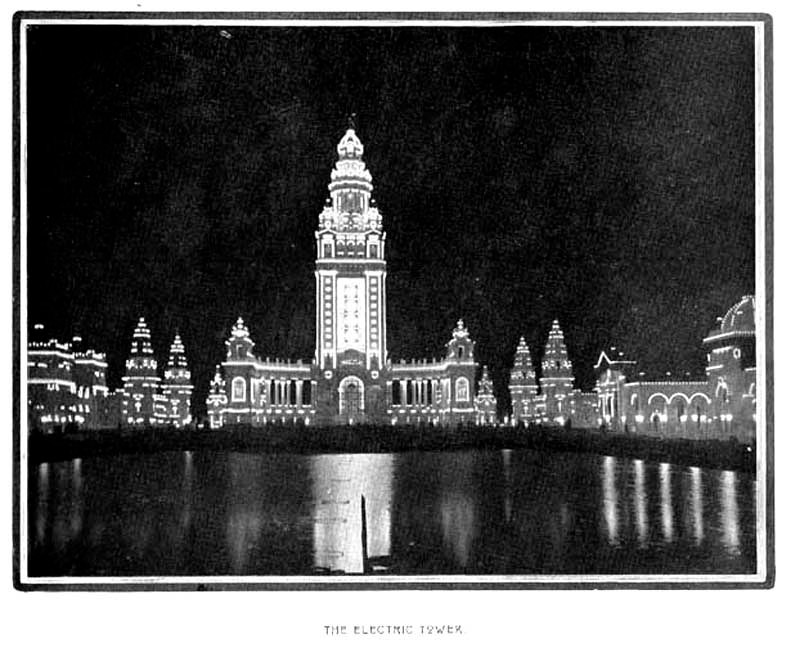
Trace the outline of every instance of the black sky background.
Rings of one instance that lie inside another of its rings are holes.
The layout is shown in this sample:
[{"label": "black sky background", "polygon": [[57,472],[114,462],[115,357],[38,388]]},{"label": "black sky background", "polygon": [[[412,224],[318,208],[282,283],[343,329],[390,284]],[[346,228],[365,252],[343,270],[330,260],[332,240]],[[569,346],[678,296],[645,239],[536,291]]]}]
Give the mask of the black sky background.
[{"label": "black sky background", "polygon": [[197,388],[194,400],[200,413],[214,365],[223,360],[225,338],[238,314],[248,322],[260,356],[312,359],[314,348],[314,234],[347,115],[354,112],[388,239],[388,345],[392,360],[440,356],[457,318],[463,317],[476,344],[477,360],[490,366],[498,398],[507,403],[507,377],[520,334],[539,358],[553,317],[560,319],[581,389],[593,386],[592,365],[602,349],[615,344],[653,378],[666,372],[701,379],[705,360],[700,340],[738,297],[754,291],[754,40],[752,27],[317,28],[88,26],[28,27],[28,318],[62,340],[78,332],[90,346],[109,352],[111,386],[118,386],[135,321],[143,314],[151,326],[155,351],[163,363],[176,328],[183,338]]}]

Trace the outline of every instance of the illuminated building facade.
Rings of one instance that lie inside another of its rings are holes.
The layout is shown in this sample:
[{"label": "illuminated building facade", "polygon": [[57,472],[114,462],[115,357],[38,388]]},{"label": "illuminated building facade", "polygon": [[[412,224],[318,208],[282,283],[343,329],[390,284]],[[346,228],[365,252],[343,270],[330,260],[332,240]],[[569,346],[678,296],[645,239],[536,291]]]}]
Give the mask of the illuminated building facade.
[{"label": "illuminated building facade", "polygon": [[118,397],[122,403],[120,424],[134,426],[167,425],[181,426],[186,425],[191,421],[190,406],[190,396],[192,389],[184,348],[178,334],[172,345],[163,384],[158,374],[158,364],[154,354],[150,331],[143,317],[140,317],[132,337],[130,353],[125,365],[126,373],[123,379],[123,389],[119,390]]},{"label": "illuminated building facade", "polygon": [[49,430],[69,424],[77,424],[84,427],[100,427],[108,423],[106,404],[107,393],[106,378],[107,365],[105,355],[90,349],[84,349],[81,337],[75,336],[71,342],[62,343],[55,339],[45,339],[43,325],[35,324],[27,354],[28,376],[28,409],[29,429]]},{"label": "illuminated building facade", "polygon": [[28,370],[28,421],[30,430],[51,431],[72,424],[84,429],[113,428],[128,426],[171,425],[180,426],[189,424],[192,386],[182,341],[176,335],[164,374],[163,384],[157,374],[157,363],[153,354],[150,331],[141,317],[134,332],[122,388],[110,393],[106,383],[107,364],[105,354],[84,348],[81,337],[76,336],[68,344],[45,338],[42,324],[35,324],[27,354]]},{"label": "illuminated building facade", "polygon": [[329,196],[320,214],[316,240],[315,286],[316,292],[316,334],[314,359],[311,363],[262,360],[255,353],[249,330],[239,318],[227,342],[226,358],[212,382],[207,404],[211,426],[284,422],[331,424],[375,423],[440,424],[470,423],[476,421],[474,343],[460,320],[446,346],[446,355],[439,360],[395,363],[388,358],[386,331],[386,238],[381,215],[372,197],[372,178],[362,158],[365,149],[351,126],[338,143],[338,158],[328,186]]},{"label": "illuminated building facade", "polygon": [[527,426],[533,423],[550,426],[573,426],[584,427],[595,424],[597,418],[596,407],[597,396],[593,393],[585,393],[573,387],[574,379],[572,365],[559,321],[553,320],[541,363],[541,375],[538,381],[525,338],[520,339],[509,383],[512,412],[511,421],[514,425],[521,424]]},{"label": "illuminated building facade", "polygon": [[745,296],[720,318],[719,326],[702,341],[708,351],[705,381],[672,380],[644,381],[642,372],[637,372],[637,364],[614,349],[610,353],[602,352],[595,366],[598,376],[597,385],[599,415],[597,423],[615,431],[678,438],[755,440],[756,415],[755,301],[753,296]]}]

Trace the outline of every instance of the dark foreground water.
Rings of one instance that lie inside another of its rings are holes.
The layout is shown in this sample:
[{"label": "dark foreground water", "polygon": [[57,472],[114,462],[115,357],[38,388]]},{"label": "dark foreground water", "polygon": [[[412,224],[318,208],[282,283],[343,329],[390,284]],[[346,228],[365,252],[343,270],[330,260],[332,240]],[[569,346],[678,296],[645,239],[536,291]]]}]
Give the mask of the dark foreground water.
[{"label": "dark foreground water", "polygon": [[429,453],[322,455],[312,456],[201,452],[177,452],[82,459],[31,466],[29,489],[30,575],[279,575],[346,572],[410,574],[513,574],[742,573],[755,571],[755,479],[749,474],[602,456],[502,450]]}]

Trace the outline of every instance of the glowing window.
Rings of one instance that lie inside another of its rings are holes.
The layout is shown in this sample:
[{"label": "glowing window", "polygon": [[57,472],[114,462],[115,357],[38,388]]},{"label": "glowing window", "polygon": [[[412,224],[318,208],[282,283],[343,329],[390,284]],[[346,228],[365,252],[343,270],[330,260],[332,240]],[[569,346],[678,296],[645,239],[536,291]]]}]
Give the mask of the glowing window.
[{"label": "glowing window", "polygon": [[456,380],[456,401],[469,401],[469,383],[466,377],[461,377]]},{"label": "glowing window", "polygon": [[240,377],[235,377],[232,381],[232,387],[231,391],[232,395],[232,402],[245,401],[246,397],[246,382],[244,378]]}]

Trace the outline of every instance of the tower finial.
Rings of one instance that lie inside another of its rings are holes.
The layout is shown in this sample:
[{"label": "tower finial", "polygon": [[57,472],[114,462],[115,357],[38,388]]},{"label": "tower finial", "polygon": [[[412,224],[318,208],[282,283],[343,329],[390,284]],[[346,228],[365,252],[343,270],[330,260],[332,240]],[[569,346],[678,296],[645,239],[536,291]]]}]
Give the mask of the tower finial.
[{"label": "tower finial", "polygon": [[357,115],[357,113],[353,112],[348,117],[348,129],[355,130],[355,122]]}]

